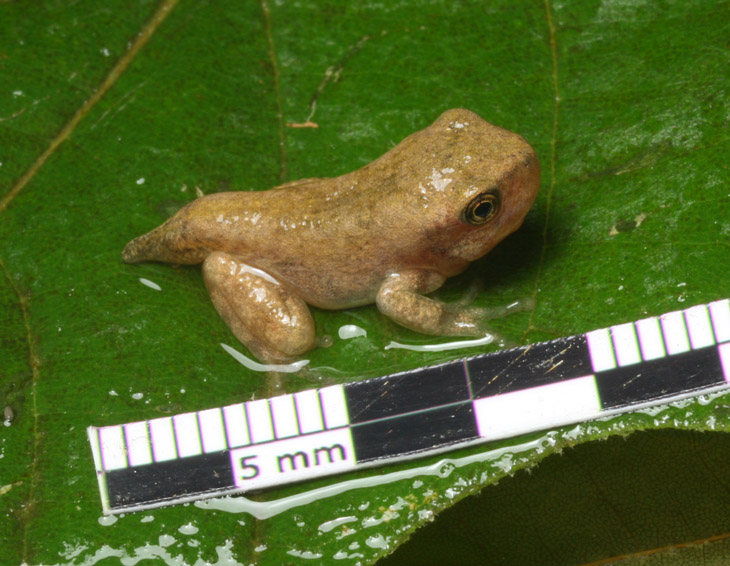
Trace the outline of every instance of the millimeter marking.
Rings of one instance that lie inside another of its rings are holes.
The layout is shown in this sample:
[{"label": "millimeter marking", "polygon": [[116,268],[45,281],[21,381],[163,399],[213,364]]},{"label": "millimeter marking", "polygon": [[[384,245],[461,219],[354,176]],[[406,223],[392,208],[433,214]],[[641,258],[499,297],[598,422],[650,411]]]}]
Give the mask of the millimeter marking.
[{"label": "millimeter marking", "polygon": [[500,351],[377,378],[122,425],[87,428],[105,514],[145,509],[227,494],[247,492],[363,468],[589,420],[719,390],[730,388],[730,303],[727,299],[565,338]]}]

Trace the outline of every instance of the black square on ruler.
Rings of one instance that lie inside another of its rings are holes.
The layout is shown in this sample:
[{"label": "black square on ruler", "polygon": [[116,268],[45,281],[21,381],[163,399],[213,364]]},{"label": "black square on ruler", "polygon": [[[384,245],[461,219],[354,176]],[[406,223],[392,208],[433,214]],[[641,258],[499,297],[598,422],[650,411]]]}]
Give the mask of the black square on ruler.
[{"label": "black square on ruler", "polygon": [[359,423],[444,405],[470,399],[469,390],[462,362],[458,361],[437,366],[422,368],[411,371],[345,385],[345,391],[351,424]]},{"label": "black square on ruler", "polygon": [[641,363],[596,373],[596,381],[603,408],[607,409],[630,405],[645,401],[691,391],[697,389],[725,383],[724,376],[717,347],[711,346]]},{"label": "black square on ruler", "polygon": [[229,454],[225,452],[199,455],[148,465],[137,466],[106,472],[106,476],[109,498],[109,505],[111,509],[146,503],[232,487],[234,483]]},{"label": "black square on ruler", "polygon": [[480,398],[534,387],[592,374],[593,371],[585,335],[579,335],[497,352],[468,359],[467,364],[474,398]]},{"label": "black square on ruler", "polygon": [[358,462],[399,455],[440,447],[479,437],[471,401],[459,406],[451,406],[364,424],[352,427],[351,432]]}]

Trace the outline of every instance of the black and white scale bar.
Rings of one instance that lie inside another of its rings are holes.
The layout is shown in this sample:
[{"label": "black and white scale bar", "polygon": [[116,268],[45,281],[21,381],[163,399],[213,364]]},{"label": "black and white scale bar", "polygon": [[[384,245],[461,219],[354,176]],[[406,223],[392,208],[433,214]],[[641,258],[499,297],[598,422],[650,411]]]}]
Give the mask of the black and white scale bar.
[{"label": "black and white scale bar", "polygon": [[105,514],[160,506],[224,494],[250,491],[381,464],[582,421],[730,387],[730,301],[723,300],[587,333],[368,380],[145,421],[88,429]]}]

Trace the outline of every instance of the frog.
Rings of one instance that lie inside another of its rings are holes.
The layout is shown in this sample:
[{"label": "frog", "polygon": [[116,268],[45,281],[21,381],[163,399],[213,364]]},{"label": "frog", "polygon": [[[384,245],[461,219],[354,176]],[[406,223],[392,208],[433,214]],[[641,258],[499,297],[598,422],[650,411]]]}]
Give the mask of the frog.
[{"label": "frog", "polygon": [[262,191],[233,191],[208,194],[191,201],[160,226],[128,243],[121,254],[126,263],[154,261],[180,265],[202,264],[203,280],[215,308],[237,339],[260,361],[275,364],[296,360],[319,344],[310,307],[328,310],[348,309],[370,304],[394,322],[420,333],[439,336],[478,336],[484,333],[490,319],[507,314],[509,307],[493,309],[445,302],[429,296],[449,278],[460,274],[521,226],[536,197],[540,183],[540,165],[535,151],[522,136],[489,123],[471,110],[457,108],[444,111],[429,127],[411,134],[368,165],[337,177],[305,178]]}]

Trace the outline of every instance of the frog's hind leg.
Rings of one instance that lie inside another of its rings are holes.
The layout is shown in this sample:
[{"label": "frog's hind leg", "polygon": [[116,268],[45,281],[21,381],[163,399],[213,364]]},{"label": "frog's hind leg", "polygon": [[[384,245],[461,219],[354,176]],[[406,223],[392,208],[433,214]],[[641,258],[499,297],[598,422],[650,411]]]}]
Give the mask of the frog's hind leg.
[{"label": "frog's hind leg", "polygon": [[272,363],[288,361],[312,348],[315,344],[315,326],[307,305],[304,301],[292,294],[269,274],[223,252],[215,252],[207,257],[203,264],[203,273],[207,289],[218,312],[236,337],[249,348],[256,357],[265,362]]}]

